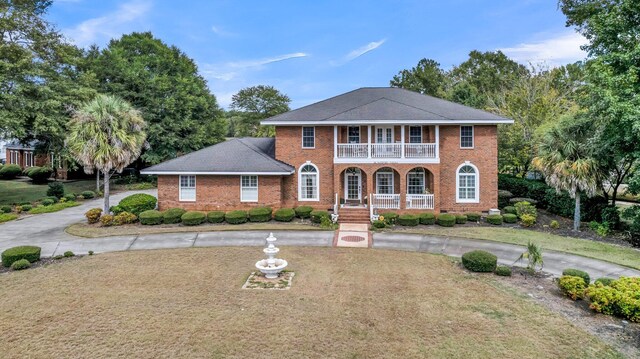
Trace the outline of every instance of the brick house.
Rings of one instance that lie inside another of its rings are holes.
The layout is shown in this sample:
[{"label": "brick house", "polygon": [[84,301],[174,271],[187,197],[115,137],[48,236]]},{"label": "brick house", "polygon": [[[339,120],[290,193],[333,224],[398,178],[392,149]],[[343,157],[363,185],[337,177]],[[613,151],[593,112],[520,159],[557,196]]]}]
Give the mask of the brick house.
[{"label": "brick house", "polygon": [[58,179],[67,179],[68,172],[66,164],[62,164],[60,160],[54,161],[53,154],[48,154],[36,153],[35,144],[31,143],[24,145],[16,141],[9,143],[5,146],[6,156],[6,164],[15,164],[20,166],[23,170],[30,167],[37,166],[45,166],[55,164]]},{"label": "brick house", "polygon": [[158,197],[160,209],[175,207],[198,210],[220,210],[243,209],[266,205],[276,208],[308,205],[318,209],[329,209],[347,215],[357,211],[373,214],[379,211],[412,212],[451,212],[486,211],[497,207],[497,125],[513,123],[510,119],[440,99],[397,88],[362,88],[264,120],[261,124],[275,126],[276,138],[236,138],[145,169],[141,173],[158,175]]}]

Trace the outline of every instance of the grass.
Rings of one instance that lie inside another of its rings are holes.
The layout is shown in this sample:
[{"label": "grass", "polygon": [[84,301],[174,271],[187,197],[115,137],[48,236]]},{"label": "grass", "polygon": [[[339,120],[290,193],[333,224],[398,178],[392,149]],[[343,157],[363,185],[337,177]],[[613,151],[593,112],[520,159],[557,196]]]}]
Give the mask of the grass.
[{"label": "grass", "polygon": [[365,358],[372,357],[497,358],[617,358],[622,357],[605,344],[573,325],[561,316],[550,312],[527,297],[504,288],[490,275],[471,275],[461,270],[446,257],[401,251],[300,248],[286,247],[279,253],[296,273],[290,291],[240,290],[242,285],[262,252],[255,248],[199,248],[113,253],[94,256],[0,276],[0,287],[6,295],[0,303],[0,346],[5,357],[134,357],[138,358],[181,357],[240,358],[260,356],[291,357]]},{"label": "grass", "polygon": [[13,213],[1,213],[0,216],[0,223],[2,223],[17,219],[18,217],[18,215]]},{"label": "grass", "polygon": [[[11,180],[0,180],[0,205],[11,204],[23,202],[34,202],[39,200],[46,196],[48,185],[44,184],[33,184],[29,181]],[[65,193],[79,193],[86,190],[95,190],[95,181],[91,180],[81,180],[77,181],[64,183]]]},{"label": "grass", "polygon": [[296,223],[289,223],[272,221],[264,223],[247,223],[235,225],[225,224],[205,224],[197,226],[166,225],[148,226],[138,225],[140,224],[106,227],[102,227],[85,223],[77,223],[67,227],[65,231],[70,234],[81,237],[92,238],[127,235],[193,232],[224,231],[266,230],[310,230],[308,231],[324,230],[322,228],[308,224]]},{"label": "grass", "polygon": [[601,260],[640,270],[640,251],[632,248],[577,238],[560,236],[531,230],[493,227],[454,227],[448,228],[431,226],[415,229],[402,230],[403,233],[412,233],[451,236],[516,244],[526,246],[530,241],[542,246],[543,250],[551,250],[570,253]]},{"label": "grass", "polygon": [[74,207],[79,205],[81,204],[74,201],[67,201],[69,202],[56,203],[52,205],[48,206],[46,206],[40,205],[31,209],[28,213],[31,214],[35,214],[50,213],[59,211],[67,208]]}]

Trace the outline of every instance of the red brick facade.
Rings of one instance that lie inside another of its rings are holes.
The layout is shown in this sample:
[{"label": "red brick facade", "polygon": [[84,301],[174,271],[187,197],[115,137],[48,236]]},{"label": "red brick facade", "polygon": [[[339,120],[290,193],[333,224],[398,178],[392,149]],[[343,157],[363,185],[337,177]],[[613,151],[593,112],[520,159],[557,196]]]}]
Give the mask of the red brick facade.
[{"label": "red brick facade", "polygon": [[[6,164],[18,164],[23,170],[29,167],[36,166],[45,166],[51,164],[51,157],[43,154],[35,154],[35,151],[31,148],[6,148]],[[68,170],[66,164],[60,168],[56,169],[58,179],[68,179]]]}]

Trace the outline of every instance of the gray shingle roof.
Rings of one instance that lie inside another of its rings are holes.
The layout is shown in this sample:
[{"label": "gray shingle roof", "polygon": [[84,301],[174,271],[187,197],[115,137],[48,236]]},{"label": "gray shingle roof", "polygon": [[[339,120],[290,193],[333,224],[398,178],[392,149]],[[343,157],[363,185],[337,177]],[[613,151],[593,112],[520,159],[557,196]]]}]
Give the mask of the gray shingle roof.
[{"label": "gray shingle roof", "polygon": [[349,123],[367,124],[373,122],[381,123],[398,121],[432,123],[512,123],[512,120],[466,106],[434,97],[399,88],[380,88],[362,88],[263,120],[262,124],[267,125],[308,124],[327,125]]},{"label": "gray shingle roof", "polygon": [[294,167],[275,159],[275,138],[245,138],[234,138],[206,148],[175,158],[145,169],[140,173],[147,174],[255,174],[288,175],[294,172]]}]

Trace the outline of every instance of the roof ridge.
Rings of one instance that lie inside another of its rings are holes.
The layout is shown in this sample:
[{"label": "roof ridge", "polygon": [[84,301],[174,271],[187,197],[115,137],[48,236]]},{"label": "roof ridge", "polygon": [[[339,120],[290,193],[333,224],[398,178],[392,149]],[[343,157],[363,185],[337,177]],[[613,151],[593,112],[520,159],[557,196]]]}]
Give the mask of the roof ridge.
[{"label": "roof ridge", "polygon": [[451,118],[447,117],[437,113],[427,110],[411,105],[392,99],[385,97],[381,97],[383,98],[393,102],[401,104],[424,112],[429,113],[436,115],[445,119],[452,120]]},{"label": "roof ridge", "polygon": [[230,139],[219,142],[218,143],[207,146],[195,151],[187,153],[181,155],[153,165],[149,167],[145,168],[145,170],[151,169],[156,166],[162,164],[171,163],[184,157],[199,153],[199,152],[204,151],[214,146],[220,145],[231,142],[239,139],[237,138],[230,138]]},{"label": "roof ridge", "polygon": [[284,114],[289,112],[296,111],[315,105],[331,100],[338,97],[343,96],[348,94],[359,90],[363,88],[361,87],[341,94],[335,95],[329,98],[316,102],[297,108],[284,113],[280,114],[264,119],[260,120],[261,121],[266,121]]},{"label": "roof ridge", "polygon": [[[238,138],[238,141],[250,149],[263,157],[275,162],[280,168],[282,164],[286,164],[280,161],[275,158],[268,155],[252,144],[244,141],[244,139],[251,138],[259,138],[257,137],[245,137],[241,138]],[[288,170],[288,168],[284,168],[284,169]],[[265,138],[265,137],[259,137],[261,138]],[[270,138],[271,137],[267,137],[266,138]]]},{"label": "roof ridge", "polygon": [[371,104],[380,100],[381,99],[385,98],[386,97],[381,97],[376,99],[354,107],[337,113],[329,117],[322,121],[325,121],[337,116],[364,106]]}]

